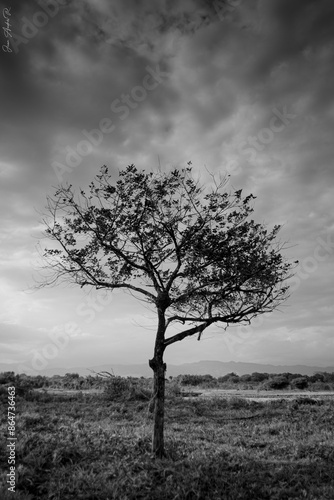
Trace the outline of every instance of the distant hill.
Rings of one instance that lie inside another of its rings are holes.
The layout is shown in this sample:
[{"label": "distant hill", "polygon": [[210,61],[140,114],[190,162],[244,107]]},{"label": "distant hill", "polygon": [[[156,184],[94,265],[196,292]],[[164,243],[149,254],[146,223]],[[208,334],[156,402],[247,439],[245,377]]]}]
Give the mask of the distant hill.
[{"label": "distant hill", "polygon": [[[318,371],[331,373],[334,372],[334,366],[330,367],[323,367],[300,365],[279,365],[248,363],[238,362],[202,361],[177,365],[167,364],[167,377],[172,376],[176,376],[181,374],[202,375],[208,374],[217,377],[233,372],[239,375],[250,374],[254,372],[276,374],[288,372],[306,375],[311,375]],[[112,370],[115,375],[141,377],[139,376],[152,377],[152,371],[147,364],[110,364],[96,366],[60,368],[51,368],[39,371],[39,374],[48,376],[59,375],[64,375],[67,373],[77,373],[82,376],[93,374],[90,370],[97,372],[104,371],[110,372]],[[16,371],[16,366],[10,364],[0,363],[0,372],[9,371]],[[37,373],[27,373],[32,375]]]}]

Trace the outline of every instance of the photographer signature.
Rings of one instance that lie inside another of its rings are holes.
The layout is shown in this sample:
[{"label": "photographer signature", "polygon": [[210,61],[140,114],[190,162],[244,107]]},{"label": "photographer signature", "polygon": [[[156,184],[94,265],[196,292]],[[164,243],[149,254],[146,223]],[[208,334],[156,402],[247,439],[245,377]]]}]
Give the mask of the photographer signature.
[{"label": "photographer signature", "polygon": [[11,14],[10,12],[11,8],[4,8],[3,11],[3,17],[5,20],[5,26],[2,27],[4,34],[4,35],[7,39],[6,44],[2,44],[2,50],[5,52],[12,52],[12,50],[10,47],[9,38],[12,37],[11,30],[10,18]]}]

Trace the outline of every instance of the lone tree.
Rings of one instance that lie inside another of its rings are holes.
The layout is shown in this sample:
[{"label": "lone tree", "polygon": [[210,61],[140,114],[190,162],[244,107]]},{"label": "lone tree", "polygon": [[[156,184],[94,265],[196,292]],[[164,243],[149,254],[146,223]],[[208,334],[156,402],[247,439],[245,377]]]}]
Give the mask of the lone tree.
[{"label": "lone tree", "polygon": [[98,289],[124,289],[153,305],[157,315],[157,328],[153,358],[148,361],[154,373],[154,425],[152,449],[157,458],[164,455],[164,409],[166,364],[162,358],[167,347],[190,336],[198,335],[198,340],[209,326],[219,324],[223,326],[247,322],[259,314],[271,312],[287,298],[288,287],[286,281],[290,276],[291,264],[285,261],[281,254],[282,246],[274,242],[280,227],[276,225],[271,232],[250,218],[253,194],[243,197],[241,189],[229,195],[225,189],[227,180],[216,181],[214,177],[211,189],[206,190],[194,179],[190,161],[187,168],[166,173],[146,173],[131,165],[119,172],[119,180],[114,184],[106,166],[89,186],[89,195],[81,189],[76,201],[72,185],[60,186],[53,197],[48,198],[48,218],[44,219],[47,237],[56,242],[56,248],[45,250],[46,267],[52,271],[43,286],[65,281]]}]

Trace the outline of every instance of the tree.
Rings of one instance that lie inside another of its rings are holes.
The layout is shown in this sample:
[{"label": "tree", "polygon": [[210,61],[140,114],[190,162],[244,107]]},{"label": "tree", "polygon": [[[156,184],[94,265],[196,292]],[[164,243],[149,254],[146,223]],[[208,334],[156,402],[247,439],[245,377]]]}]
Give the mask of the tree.
[{"label": "tree", "polygon": [[290,275],[291,264],[285,261],[280,253],[282,246],[274,243],[280,226],[268,232],[263,224],[257,224],[251,219],[253,194],[242,197],[242,189],[230,194],[224,189],[228,179],[217,181],[213,175],[212,187],[206,190],[194,179],[190,161],[187,168],[166,173],[139,171],[133,164],[119,172],[119,178],[114,185],[107,167],[103,167],[90,185],[88,194],[81,189],[77,201],[72,185],[60,185],[53,197],[48,197],[47,216],[43,221],[46,226],[46,236],[55,242],[55,248],[45,250],[46,268],[51,271],[40,286],[51,285],[64,281],[98,289],[123,289],[151,304],[157,313],[157,328],[153,357],[148,362],[154,373],[154,414],[153,451],[157,458],[164,455],[164,405],[166,364],[162,358],[167,347],[188,337],[198,335],[198,341],[206,329],[212,325],[222,325],[226,329],[230,324],[249,323],[255,316],[272,311],[288,297],[288,287],[286,281]]}]

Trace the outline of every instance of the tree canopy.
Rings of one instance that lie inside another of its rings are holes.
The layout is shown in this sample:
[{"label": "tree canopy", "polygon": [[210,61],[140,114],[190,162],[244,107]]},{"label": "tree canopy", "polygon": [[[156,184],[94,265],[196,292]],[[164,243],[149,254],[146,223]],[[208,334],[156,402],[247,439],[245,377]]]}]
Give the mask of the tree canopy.
[{"label": "tree canopy", "polygon": [[223,190],[225,182],[221,182],[207,193],[193,178],[191,167],[181,170],[174,170],[168,174],[139,171],[133,164],[119,173],[119,179],[114,186],[106,166],[89,186],[89,195],[80,190],[80,199],[76,200],[72,185],[61,186],[53,198],[48,198],[48,209],[53,218],[44,221],[47,225],[46,235],[59,243],[58,248],[46,250],[44,254],[53,273],[49,278],[48,283],[64,280],[83,286],[108,289],[125,288],[156,306],[163,302],[168,308],[167,326],[174,322],[197,324],[197,331],[181,333],[165,340],[167,345],[198,332],[217,322],[228,324],[246,321],[259,314],[271,311],[286,299],[288,288],[286,282],[291,266],[280,253],[278,245],[273,245],[280,227],[276,225],[269,233],[263,224],[256,223],[251,219],[253,194],[242,198],[242,190],[235,191],[232,195]]}]

